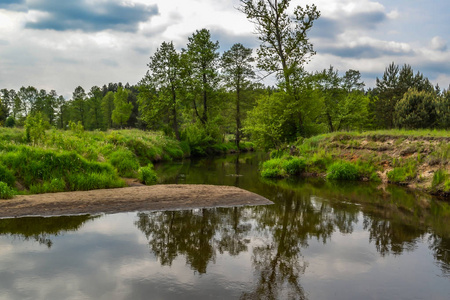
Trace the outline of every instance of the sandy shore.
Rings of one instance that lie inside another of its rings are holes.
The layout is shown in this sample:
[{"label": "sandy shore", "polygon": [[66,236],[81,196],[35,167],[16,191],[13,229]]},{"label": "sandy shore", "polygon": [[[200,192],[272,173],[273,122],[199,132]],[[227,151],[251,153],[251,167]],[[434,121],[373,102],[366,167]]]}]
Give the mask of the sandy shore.
[{"label": "sandy shore", "polygon": [[48,194],[17,196],[9,200],[0,200],[0,218],[28,216],[46,216],[65,215],[111,213],[135,211],[170,210],[215,207],[223,207],[249,205],[262,205],[273,204],[269,200],[263,197],[236,187],[226,186],[200,185],[155,185],[151,186],[135,186],[123,188],[86,191],[68,192]]}]

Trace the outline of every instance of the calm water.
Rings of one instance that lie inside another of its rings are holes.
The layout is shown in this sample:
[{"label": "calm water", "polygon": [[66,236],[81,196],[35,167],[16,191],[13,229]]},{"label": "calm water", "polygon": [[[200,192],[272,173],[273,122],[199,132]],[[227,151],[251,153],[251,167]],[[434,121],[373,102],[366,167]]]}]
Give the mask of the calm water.
[{"label": "calm water", "polygon": [[259,153],[157,166],[160,177],[166,183],[200,183],[234,185],[261,194],[276,203],[268,206],[206,209],[184,211],[127,213],[94,216],[0,219],[0,299],[428,299],[450,299],[450,205],[422,195],[412,194],[398,188],[378,189],[375,185],[326,183],[320,180],[293,180],[271,181],[263,180],[257,176]]}]

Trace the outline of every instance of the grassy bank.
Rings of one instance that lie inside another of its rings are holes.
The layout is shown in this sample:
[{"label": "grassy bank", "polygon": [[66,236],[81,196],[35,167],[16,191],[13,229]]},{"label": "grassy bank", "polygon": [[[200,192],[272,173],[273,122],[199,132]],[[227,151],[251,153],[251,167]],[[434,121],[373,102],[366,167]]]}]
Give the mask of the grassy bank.
[{"label": "grassy bank", "polygon": [[[154,172],[152,163],[158,161],[167,161],[184,158],[193,154],[188,143],[174,140],[159,133],[136,130],[127,130],[100,132],[101,131],[87,132],[75,129],[66,131],[56,130],[48,130],[30,139],[25,130],[14,128],[0,128],[0,198],[10,198],[17,193],[40,193],[121,187],[125,185],[121,177],[136,178],[147,185],[156,182],[156,176]],[[231,143],[224,143],[197,150],[205,154],[231,152],[239,150]]]},{"label": "grassy bank", "polygon": [[450,135],[448,131],[424,130],[414,131],[390,130],[359,133],[355,132],[326,134],[299,141],[293,145],[287,146],[283,149],[273,151],[270,159],[261,165],[261,175],[265,177],[286,177],[294,175],[319,176],[325,177],[330,180],[357,180],[387,182],[419,189],[435,194],[446,196],[450,196]]}]

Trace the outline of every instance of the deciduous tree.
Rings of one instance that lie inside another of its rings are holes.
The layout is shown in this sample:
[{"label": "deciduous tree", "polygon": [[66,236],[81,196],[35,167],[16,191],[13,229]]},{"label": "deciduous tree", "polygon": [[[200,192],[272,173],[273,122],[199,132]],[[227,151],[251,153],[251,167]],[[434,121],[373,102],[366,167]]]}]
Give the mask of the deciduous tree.
[{"label": "deciduous tree", "polygon": [[255,76],[251,63],[255,61],[252,55],[252,49],[244,47],[242,44],[238,43],[232,46],[230,50],[226,51],[222,56],[222,67],[224,75],[225,84],[235,92],[236,102],[235,118],[236,122],[235,142],[238,149],[241,137],[241,112],[242,90],[246,88],[250,83],[250,79]]},{"label": "deciduous tree", "polygon": [[121,127],[126,124],[131,114],[133,108],[132,104],[127,102],[128,95],[128,91],[127,90],[122,88],[123,87],[119,87],[117,92],[114,95],[114,107],[115,107],[112,113],[112,121],[117,124]]},{"label": "deciduous tree", "polygon": [[[315,52],[312,44],[309,40],[307,34],[312,27],[315,20],[319,18],[320,14],[315,5],[308,5],[304,8],[300,6],[296,6],[293,11],[289,11],[290,0],[241,0],[241,5],[240,10],[246,14],[248,18],[255,24],[255,29],[261,44],[257,51],[258,57],[258,67],[268,72],[276,74],[290,98],[289,101],[299,102],[302,99],[295,89],[292,81],[296,79],[296,74]],[[297,112],[299,131],[302,131],[303,123],[303,115],[301,111]]]}]

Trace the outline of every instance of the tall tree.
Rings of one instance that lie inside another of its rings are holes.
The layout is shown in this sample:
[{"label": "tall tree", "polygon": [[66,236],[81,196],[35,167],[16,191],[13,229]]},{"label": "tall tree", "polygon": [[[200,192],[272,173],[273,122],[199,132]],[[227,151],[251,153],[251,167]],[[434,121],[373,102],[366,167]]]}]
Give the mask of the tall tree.
[{"label": "tall tree", "polygon": [[[187,49],[183,51],[185,65],[187,74],[185,74],[190,80],[189,82],[192,86],[192,91],[194,92],[193,103],[195,113],[204,126],[208,121],[208,109],[216,87],[218,79],[218,63],[219,53],[217,52],[219,48],[219,41],[212,42],[209,30],[205,29],[201,29],[196,31],[192,36],[188,38],[188,42]],[[200,95],[202,111],[200,112],[197,102],[198,95],[199,97]]]},{"label": "tall tree", "polygon": [[2,101],[2,108],[4,115],[5,120],[9,115],[11,112],[13,105],[14,101],[15,91],[11,89],[12,90],[5,89],[1,89],[0,92],[0,97]]},{"label": "tall tree", "polygon": [[114,92],[110,91],[108,91],[102,100],[101,106],[104,117],[104,121],[106,125],[107,128],[112,128],[113,125],[112,116],[114,109]]},{"label": "tall tree", "polygon": [[242,44],[238,43],[232,46],[230,50],[226,51],[222,56],[222,65],[224,76],[225,84],[233,89],[236,95],[236,105],[235,118],[236,122],[235,141],[238,150],[241,137],[241,106],[242,90],[250,84],[250,79],[255,76],[251,63],[255,61],[252,55],[252,49],[244,47]]},{"label": "tall tree", "polygon": [[36,101],[38,98],[38,91],[35,87],[31,86],[27,86],[29,87],[22,87],[20,88],[18,93],[17,94],[20,99],[21,109],[22,115],[26,116],[34,109]]},{"label": "tall tree", "polygon": [[[141,89],[146,90],[142,93],[142,97],[148,97],[148,91],[156,90],[156,97],[152,97],[151,108],[142,112],[142,119],[148,123],[152,119],[158,116],[168,115],[175,135],[176,139],[180,140],[179,125],[179,113],[178,109],[180,100],[179,96],[181,85],[181,74],[182,72],[180,60],[180,56],[175,49],[172,42],[169,43],[163,42],[151,58],[148,65],[149,69],[146,75],[140,83]],[[151,92],[149,96],[155,96]]]},{"label": "tall tree", "polygon": [[66,125],[68,124],[70,116],[69,106],[64,97],[60,95],[56,100],[56,119],[57,127],[61,129],[66,129]]},{"label": "tall tree", "polygon": [[71,105],[72,107],[72,118],[70,118],[76,122],[80,121],[84,128],[85,126],[86,128],[87,106],[87,96],[85,91],[81,86],[77,86],[79,87],[76,87],[73,93]]},{"label": "tall tree", "polygon": [[415,75],[410,65],[405,64],[401,68],[393,62],[386,68],[381,79],[376,78],[376,87],[374,91],[374,94],[377,98],[373,107],[374,112],[373,113],[378,121],[379,122],[378,127],[393,128],[395,115],[394,114],[397,103],[402,99],[404,95],[410,88],[414,88],[418,91],[434,92],[434,88],[426,77],[424,77],[420,72]]},{"label": "tall tree", "polygon": [[102,104],[103,94],[102,90],[97,86],[93,86],[90,90],[88,94],[87,105],[89,112],[89,120],[87,126],[88,129],[102,129],[104,125],[103,122]]},{"label": "tall tree", "polygon": [[121,127],[126,124],[131,114],[133,107],[133,105],[127,101],[128,97],[128,91],[120,86],[119,86],[118,90],[114,95],[114,107],[115,107],[112,113],[112,121],[117,124]]},{"label": "tall tree", "polygon": [[[300,101],[300,96],[293,87],[296,74],[315,52],[307,36],[308,31],[312,28],[314,21],[318,19],[320,14],[315,5],[308,5],[304,8],[300,6],[296,6],[291,14],[289,11],[289,5],[292,0],[241,0],[241,5],[240,10],[246,14],[248,18],[255,24],[256,32],[261,43],[260,47],[257,51],[258,57],[258,67],[270,73],[276,73],[291,101],[297,102]],[[297,111],[299,131],[302,131],[303,123],[303,115],[301,111]]]}]

